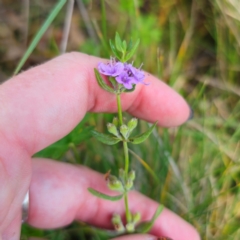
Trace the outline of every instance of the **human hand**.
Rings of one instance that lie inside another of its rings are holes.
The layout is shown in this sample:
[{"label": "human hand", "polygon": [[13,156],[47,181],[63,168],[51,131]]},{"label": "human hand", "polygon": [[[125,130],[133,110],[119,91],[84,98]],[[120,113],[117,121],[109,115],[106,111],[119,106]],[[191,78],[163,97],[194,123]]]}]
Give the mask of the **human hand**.
[{"label": "human hand", "polygon": [[[1,85],[0,94],[0,181],[3,186],[0,190],[0,234],[3,240],[12,240],[19,239],[21,222],[21,208],[23,199],[29,188],[30,192],[30,206],[28,223],[39,228],[55,228],[64,226],[75,220],[80,220],[104,228],[110,228],[109,219],[113,212],[124,213],[124,205],[99,199],[88,193],[87,188],[92,187],[106,193],[109,191],[101,174],[82,166],[76,166],[45,159],[32,159],[31,156],[35,153],[63,137],[73,129],[84,116],[87,111],[96,112],[116,112],[117,108],[114,95],[104,91],[99,87],[96,81],[93,69],[99,63],[101,59],[78,53],[66,54],[44,64],[26,71]],[[168,127],[180,125],[187,120],[190,114],[189,106],[181,97],[165,84],[149,74],[145,80],[151,84],[147,87],[139,85],[134,92],[122,95],[122,108],[131,114],[150,122],[158,120],[159,125]],[[156,221],[151,233],[156,236],[167,236],[175,240],[196,240],[200,239],[194,228],[168,209],[164,209],[160,216]],[[141,212],[143,220],[151,218],[158,204],[137,192],[133,191],[129,194],[131,210],[137,209]],[[137,239],[145,239],[151,235],[138,235]],[[122,236],[121,240],[130,238]]]}]

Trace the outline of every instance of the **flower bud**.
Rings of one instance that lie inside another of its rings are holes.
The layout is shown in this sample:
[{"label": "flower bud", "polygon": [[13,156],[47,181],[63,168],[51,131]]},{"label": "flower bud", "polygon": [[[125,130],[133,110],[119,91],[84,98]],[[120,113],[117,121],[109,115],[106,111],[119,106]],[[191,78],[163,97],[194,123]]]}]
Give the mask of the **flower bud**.
[{"label": "flower bud", "polygon": [[138,123],[138,122],[137,118],[132,118],[128,123],[129,132],[131,133],[136,127]]},{"label": "flower bud", "polygon": [[117,223],[118,224],[122,223],[121,218],[121,216],[117,214],[113,214],[112,220],[111,218],[112,223]]},{"label": "flower bud", "polygon": [[117,230],[119,232],[124,232],[125,229],[121,219],[120,215],[116,214],[114,214],[111,221],[112,221],[113,224],[116,231]]},{"label": "flower bud", "polygon": [[125,172],[122,168],[120,169],[119,170],[119,177],[124,183],[125,177]]},{"label": "flower bud", "polygon": [[115,176],[111,176],[111,174],[108,181],[108,185],[109,189],[116,191],[123,192],[124,190],[123,186],[121,182],[122,181],[119,181]]},{"label": "flower bud", "polygon": [[141,215],[140,212],[139,212],[132,214],[133,222],[134,224],[138,223],[141,219]]},{"label": "flower bud", "polygon": [[132,169],[128,174],[128,179],[134,181],[135,179],[135,175],[136,177],[135,173],[134,169],[133,171]]},{"label": "flower bud", "polygon": [[117,137],[119,137],[120,136],[118,131],[115,125],[111,123],[108,123],[107,126],[107,128],[109,132]]},{"label": "flower bud", "polygon": [[128,191],[129,190],[131,189],[133,185],[133,181],[129,179],[128,179],[125,185],[125,187]]},{"label": "flower bud", "polygon": [[113,123],[117,128],[119,123],[119,122],[117,117],[115,117],[114,116],[112,124]]},{"label": "flower bud", "polygon": [[122,135],[125,139],[127,139],[129,135],[129,131],[127,126],[124,124],[125,125],[120,126],[120,131]]},{"label": "flower bud", "polygon": [[130,233],[135,231],[135,227],[133,223],[131,222],[127,224],[126,225],[127,232],[129,232]]}]

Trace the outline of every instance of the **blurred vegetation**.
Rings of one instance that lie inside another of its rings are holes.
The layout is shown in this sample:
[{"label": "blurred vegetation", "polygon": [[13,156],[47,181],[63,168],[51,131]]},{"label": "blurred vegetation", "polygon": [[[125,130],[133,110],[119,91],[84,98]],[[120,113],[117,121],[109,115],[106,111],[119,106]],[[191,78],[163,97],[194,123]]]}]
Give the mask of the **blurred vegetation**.
[{"label": "blurred vegetation", "polygon": [[[240,0],[171,0],[167,1],[153,0],[94,0],[76,0],[71,13],[71,1],[50,1],[24,0],[20,1],[0,0],[0,82],[11,77],[22,56],[27,52],[35,36],[58,2],[62,2],[63,6],[56,15],[24,64],[22,70],[41,63],[54,57],[65,51],[79,51],[98,56],[109,57],[108,39],[114,37],[116,30],[125,38],[142,39],[135,62],[137,65],[144,61],[144,69],[156,75],[185,97],[194,111],[194,119],[178,128],[157,129],[147,142],[140,146],[131,146],[132,150],[148,163],[158,177],[158,182],[152,177],[133,155],[131,155],[131,165],[137,172],[136,189],[165,205],[194,225],[201,234],[202,239],[211,240],[240,239],[240,204],[240,157],[240,129],[239,125],[240,113],[240,86],[239,82],[240,72]],[[37,154],[46,157],[51,157],[58,160],[81,163],[103,173],[111,169],[114,174],[121,165],[120,146],[111,147],[105,146],[90,137],[89,132],[93,125],[99,129],[106,130],[105,123],[112,120],[112,114],[88,114],[83,122],[78,125],[75,130],[63,139]],[[74,223],[69,227],[54,231],[39,230],[24,226],[21,239],[26,239],[30,236],[43,237],[49,239],[108,239],[108,233],[80,223]],[[147,128],[147,123],[141,122],[138,130],[142,131]],[[70,22],[69,36],[66,32]]]}]

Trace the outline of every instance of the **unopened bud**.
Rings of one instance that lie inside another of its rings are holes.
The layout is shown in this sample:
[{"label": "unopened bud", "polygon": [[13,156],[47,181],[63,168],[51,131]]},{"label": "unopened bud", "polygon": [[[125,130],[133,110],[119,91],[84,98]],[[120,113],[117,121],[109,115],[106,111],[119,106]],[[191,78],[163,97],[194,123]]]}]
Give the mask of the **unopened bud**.
[{"label": "unopened bud", "polygon": [[125,139],[128,139],[129,133],[128,127],[126,125],[122,125],[121,127],[120,125],[120,131],[122,135]]},{"label": "unopened bud", "polygon": [[135,175],[136,177],[135,173],[134,169],[133,171],[132,169],[128,174],[128,179],[134,181],[135,179]]},{"label": "unopened bud", "polygon": [[110,178],[109,176],[108,185],[109,189],[116,191],[123,192],[124,190],[123,186],[121,182],[121,181],[118,180],[115,176],[111,176]]},{"label": "unopened bud", "polygon": [[132,118],[128,123],[129,132],[132,132],[137,126],[138,122],[137,118]]},{"label": "unopened bud", "polygon": [[133,185],[133,181],[129,179],[128,179],[125,185],[125,187],[128,191],[129,190],[131,189]]},{"label": "unopened bud", "polygon": [[125,177],[125,172],[122,168],[120,169],[119,170],[119,177],[124,183]]},{"label": "unopened bud", "polygon": [[118,180],[118,178],[116,176],[112,175],[108,175],[108,181],[110,181],[110,182]]},{"label": "unopened bud", "polygon": [[108,123],[107,126],[108,131],[112,134],[118,137],[120,136],[116,126],[114,124],[110,123]]},{"label": "unopened bud", "polygon": [[135,231],[135,227],[133,223],[128,223],[127,225],[126,223],[126,228],[127,232],[131,233]]},{"label": "unopened bud", "polygon": [[139,222],[141,220],[141,216],[140,212],[139,212],[132,214],[133,223],[135,224]]},{"label": "unopened bud", "polygon": [[117,117],[115,117],[114,116],[112,124],[113,123],[117,128],[119,123],[119,122]]},{"label": "unopened bud", "polygon": [[120,215],[116,214],[114,214],[111,221],[112,221],[113,224],[116,231],[120,232],[124,232],[125,229],[121,219]]}]

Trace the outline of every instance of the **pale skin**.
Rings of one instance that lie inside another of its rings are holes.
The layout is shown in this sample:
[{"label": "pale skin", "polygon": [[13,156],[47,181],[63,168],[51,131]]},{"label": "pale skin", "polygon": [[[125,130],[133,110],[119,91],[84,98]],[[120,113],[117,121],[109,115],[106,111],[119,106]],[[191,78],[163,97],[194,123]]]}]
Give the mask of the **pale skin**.
[{"label": "pale skin", "polygon": [[[102,228],[111,228],[110,219],[114,212],[124,215],[124,202],[111,202],[99,199],[88,193],[87,188],[91,187],[106,193],[111,193],[107,188],[103,175],[85,167],[61,163],[48,159],[32,159],[32,155],[68,134],[81,120],[87,112],[117,112],[116,98],[113,94],[106,92],[99,87],[94,76],[93,68],[102,60],[98,58],[78,53],[68,53],[41,65],[24,72],[3,83],[0,87],[0,180],[1,184],[0,193],[0,240],[19,240],[21,224],[21,204],[26,193],[30,188],[30,211],[28,223],[38,228],[58,228],[69,224],[75,220],[80,220]],[[188,119],[190,112],[189,106],[182,97],[165,84],[147,73],[146,81],[150,86],[138,85],[135,92],[121,95],[123,110],[128,112],[132,115],[150,122],[158,120],[159,126],[168,127],[180,125]],[[120,240],[135,239],[157,239],[153,236],[167,236],[175,240],[200,240],[199,235],[193,227],[168,209],[164,209],[153,228],[150,235],[140,235],[117,238]],[[144,220],[150,219],[159,204],[137,192],[133,191],[129,197],[131,211],[140,211]]]}]

